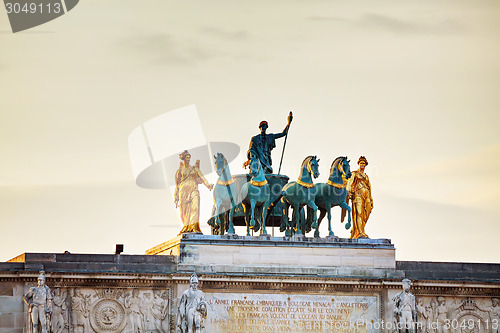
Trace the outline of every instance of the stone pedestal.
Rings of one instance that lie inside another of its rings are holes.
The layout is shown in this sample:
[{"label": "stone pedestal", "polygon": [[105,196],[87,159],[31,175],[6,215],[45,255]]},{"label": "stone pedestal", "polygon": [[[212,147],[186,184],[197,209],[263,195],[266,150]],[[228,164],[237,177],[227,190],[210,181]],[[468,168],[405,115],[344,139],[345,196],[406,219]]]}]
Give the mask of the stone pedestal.
[{"label": "stone pedestal", "polygon": [[402,276],[401,272],[396,271],[395,250],[394,246],[389,239],[370,239],[314,238],[260,237],[229,235],[219,236],[192,234],[185,234],[148,250],[146,254],[173,254],[178,255],[178,266],[179,270],[188,272],[193,271],[202,274],[238,273],[251,275],[274,274],[281,274],[298,276],[305,275],[344,276],[395,278]]}]

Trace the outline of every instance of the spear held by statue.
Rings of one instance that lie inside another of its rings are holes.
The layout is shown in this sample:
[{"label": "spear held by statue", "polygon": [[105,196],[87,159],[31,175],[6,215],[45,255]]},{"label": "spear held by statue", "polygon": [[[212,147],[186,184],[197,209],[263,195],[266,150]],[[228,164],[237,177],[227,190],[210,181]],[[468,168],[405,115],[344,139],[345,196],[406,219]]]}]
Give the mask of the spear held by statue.
[{"label": "spear held by statue", "polygon": [[288,117],[287,131],[285,136],[283,148],[281,157],[280,164],[278,172],[278,176],[280,174],[283,158],[286,145],[289,128],[291,123],[293,119],[293,114],[291,110]]}]

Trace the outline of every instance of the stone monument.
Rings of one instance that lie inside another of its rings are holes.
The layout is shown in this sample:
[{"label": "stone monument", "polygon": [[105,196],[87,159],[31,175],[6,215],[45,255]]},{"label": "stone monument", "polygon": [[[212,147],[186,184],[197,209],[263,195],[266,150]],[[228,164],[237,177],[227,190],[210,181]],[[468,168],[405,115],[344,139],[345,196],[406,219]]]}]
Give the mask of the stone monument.
[{"label": "stone monument", "polygon": [[178,307],[178,333],[201,333],[203,328],[203,320],[207,317],[208,305],[205,299],[204,293],[198,289],[198,283],[199,283],[197,275],[194,273],[190,279],[190,288],[184,292],[180,300]]},{"label": "stone monument", "polygon": [[40,275],[38,277],[38,286],[30,288],[28,292],[24,297],[24,300],[28,306],[28,312],[30,313],[31,333],[48,333],[50,330],[50,316],[52,312],[52,304],[53,296],[49,287],[45,285],[46,279],[44,271],[40,271]]},{"label": "stone monument", "polygon": [[[112,254],[26,253],[0,264],[0,333],[105,333],[232,333],[236,332],[385,333],[390,331],[428,333],[462,332],[499,333],[500,264],[409,261],[396,261],[396,248],[390,239],[369,239],[363,230],[372,208],[371,185],[364,171],[368,161],[363,156],[358,160],[359,168],[347,187],[350,168],[347,157],[337,158],[330,169],[329,182],[320,187],[302,175],[317,173],[318,169],[312,155],[304,160],[299,181],[310,189],[328,189],[336,198],[324,203],[323,208],[345,203],[348,188],[353,201],[355,231],[351,238],[290,236],[298,228],[305,234],[310,231],[314,218],[305,220],[305,205],[298,206],[293,226],[286,222],[291,234],[282,236],[239,236],[235,234],[204,235],[197,233],[199,208],[198,183],[211,187],[200,174],[198,165],[190,166],[190,155],[187,151],[180,156],[184,160],[176,176],[177,193],[176,200],[181,207],[185,232],[173,239],[148,250],[146,255]],[[279,204],[288,180],[286,175],[265,174],[260,178],[252,181],[258,185],[270,184],[270,202]],[[223,158],[220,170],[227,170],[219,184],[221,189],[232,193],[253,179],[251,174],[231,175]],[[284,216],[283,207],[275,206],[267,215],[266,225],[278,227]],[[198,289],[199,279],[193,272],[203,276],[203,291]],[[241,212],[236,204],[234,215],[236,223]],[[262,127],[265,136],[266,123]]]},{"label": "stone monument", "polygon": [[417,314],[414,294],[410,293],[411,280],[407,279],[402,280],[403,291],[399,293],[393,298],[394,303],[394,317],[395,321],[394,332],[404,333],[405,332],[412,333],[416,333]]}]

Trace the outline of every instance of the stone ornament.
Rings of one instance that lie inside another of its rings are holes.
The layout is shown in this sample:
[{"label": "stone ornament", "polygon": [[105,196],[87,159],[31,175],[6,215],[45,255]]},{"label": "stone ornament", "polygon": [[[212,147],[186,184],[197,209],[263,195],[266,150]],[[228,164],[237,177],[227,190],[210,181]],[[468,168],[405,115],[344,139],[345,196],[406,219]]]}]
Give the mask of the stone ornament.
[{"label": "stone ornament", "polygon": [[179,333],[201,333],[204,327],[203,325],[203,321],[207,316],[208,304],[205,300],[204,293],[198,289],[198,285],[199,281],[197,276],[194,272],[190,279],[190,286],[188,290],[184,291],[178,306],[178,320],[177,325]]},{"label": "stone ornament", "polygon": [[99,301],[92,309],[90,317],[90,321],[91,325],[95,332],[100,333],[117,333],[122,331],[126,324],[125,312],[124,307],[120,303],[115,300],[104,299]]},{"label": "stone ornament", "polygon": [[23,297],[24,301],[28,306],[28,311],[30,315],[29,332],[34,333],[48,333],[50,330],[50,319],[52,311],[52,304],[53,296],[49,287],[45,285],[46,279],[44,271],[40,271],[40,275],[38,277],[38,285],[29,289],[28,293]]},{"label": "stone ornament", "polygon": [[402,280],[403,291],[398,293],[393,299],[394,303],[394,332],[398,332],[402,333],[404,332],[415,333],[416,331],[415,325],[417,321],[417,313],[415,301],[415,297],[410,291],[411,284],[411,280],[407,279]]}]

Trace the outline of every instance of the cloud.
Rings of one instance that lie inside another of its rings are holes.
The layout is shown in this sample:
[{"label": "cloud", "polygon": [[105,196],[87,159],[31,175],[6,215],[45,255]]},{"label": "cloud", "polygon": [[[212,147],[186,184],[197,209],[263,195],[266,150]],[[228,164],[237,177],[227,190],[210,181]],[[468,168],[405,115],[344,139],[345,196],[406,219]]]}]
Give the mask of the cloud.
[{"label": "cloud", "polygon": [[328,16],[311,16],[306,18],[308,19],[306,20],[314,21],[318,21],[343,22],[354,22],[351,20],[347,19],[338,17]]},{"label": "cloud", "polygon": [[249,39],[249,34],[246,32],[241,30],[239,31],[232,32],[217,28],[213,27],[205,27],[201,29],[201,32],[207,34],[218,37],[224,39],[234,41],[245,41]]},{"label": "cloud", "polygon": [[464,25],[459,21],[455,19],[448,19],[436,22],[419,22],[415,21],[398,19],[378,14],[365,14],[358,23],[368,27],[390,32],[397,34],[453,34],[463,32],[466,30]]},{"label": "cloud", "polygon": [[337,17],[321,16],[316,16],[308,17],[307,20],[319,22],[342,22],[350,24],[353,26],[365,28],[376,31],[382,31],[400,35],[407,35],[434,34],[438,35],[445,34],[459,34],[467,31],[466,26],[459,19],[453,19],[435,20],[430,18],[412,19],[401,19],[379,14],[369,13],[355,19],[349,19]]},{"label": "cloud", "polygon": [[195,65],[201,61],[206,61],[216,56],[214,52],[193,41],[185,40],[180,40],[172,35],[164,33],[156,33],[154,34],[146,34],[130,36],[120,42],[120,46],[127,49],[130,55],[139,55],[146,62],[154,64],[175,65],[183,65],[190,66]]}]

